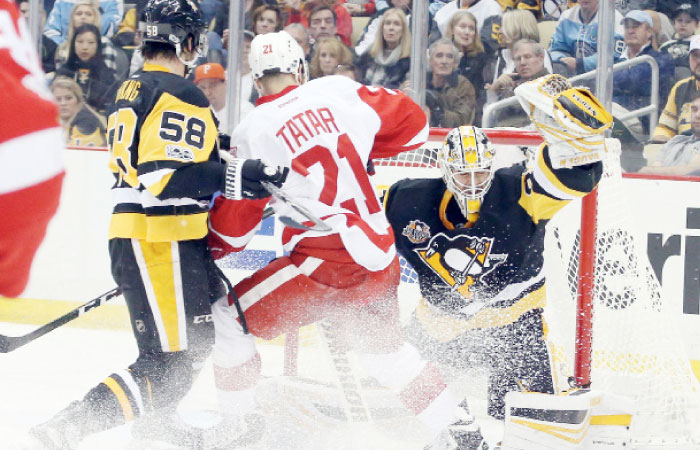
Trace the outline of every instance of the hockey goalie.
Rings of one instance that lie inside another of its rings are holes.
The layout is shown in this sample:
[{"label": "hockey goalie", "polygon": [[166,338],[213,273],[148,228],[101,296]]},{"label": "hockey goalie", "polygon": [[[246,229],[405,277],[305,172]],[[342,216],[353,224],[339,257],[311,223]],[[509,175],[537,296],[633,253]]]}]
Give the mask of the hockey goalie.
[{"label": "hockey goalie", "polygon": [[[385,199],[386,213],[397,237],[397,249],[418,274],[422,298],[407,329],[412,342],[424,352],[445,365],[461,370],[474,367],[488,370],[488,415],[503,420],[512,409],[505,405],[506,393],[524,390],[541,393],[555,393],[547,340],[547,324],[541,319],[546,300],[542,250],[546,224],[563,208],[594,189],[602,173],[601,159],[606,152],[604,132],[612,126],[612,117],[586,88],[572,88],[566,79],[558,75],[550,75],[521,86],[518,97],[545,140],[526,167],[516,166],[496,170],[493,161],[498,151],[483,131],[474,127],[464,126],[451,130],[437,154],[437,164],[444,178],[405,179],[393,184]],[[473,421],[463,420],[452,427],[448,445],[434,448],[482,448],[473,444],[481,440]],[[528,440],[537,438],[535,429],[523,427]],[[528,448],[543,448],[539,443]]]}]

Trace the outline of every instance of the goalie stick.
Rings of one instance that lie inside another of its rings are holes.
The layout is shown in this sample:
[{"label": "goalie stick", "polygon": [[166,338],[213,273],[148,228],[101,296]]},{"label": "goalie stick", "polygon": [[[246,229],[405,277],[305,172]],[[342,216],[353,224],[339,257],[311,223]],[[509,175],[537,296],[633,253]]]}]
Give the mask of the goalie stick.
[{"label": "goalie stick", "polygon": [[72,310],[60,317],[50,322],[23,336],[12,336],[0,335],[0,353],[8,353],[35,340],[40,337],[96,308],[121,294],[120,288],[114,288],[96,298],[95,298]]}]

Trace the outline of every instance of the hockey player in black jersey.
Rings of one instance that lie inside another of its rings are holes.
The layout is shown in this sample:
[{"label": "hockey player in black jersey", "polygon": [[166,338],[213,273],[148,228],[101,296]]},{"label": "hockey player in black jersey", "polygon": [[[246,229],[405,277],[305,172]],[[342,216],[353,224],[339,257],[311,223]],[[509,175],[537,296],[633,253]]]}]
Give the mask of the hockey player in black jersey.
[{"label": "hockey player in black jersey", "polygon": [[[543,262],[545,226],[550,218],[571,200],[582,197],[595,188],[602,174],[601,154],[605,151],[603,133],[612,123],[612,117],[587,89],[571,88],[568,81],[556,75],[550,75],[524,85],[516,94],[545,139],[534,159],[527,167],[519,165],[492,171],[495,150],[483,130],[470,126],[455,128],[447,136],[437,158],[443,177],[431,179],[404,179],[391,186],[385,199],[386,213],[395,233],[397,249],[418,274],[422,298],[407,329],[407,337],[425,353],[443,363],[460,369],[475,366],[488,368],[488,414],[496,418],[504,418],[504,397],[507,392],[522,389],[548,393],[553,391],[549,354],[544,335],[543,310],[546,301]],[[430,449],[482,449],[482,437],[463,402],[465,417],[449,429]]]},{"label": "hockey player in black jersey", "polygon": [[190,436],[176,414],[176,407],[191,387],[194,375],[210,352],[214,339],[211,302],[227,294],[207,246],[209,204],[214,193],[221,190],[224,196],[236,200],[270,197],[259,181],[265,180],[280,185],[285,176],[258,161],[235,159],[225,165],[220,162],[217,150],[217,127],[206,97],[192,82],[184,78],[187,67],[206,52],[205,26],[194,0],[149,0],[144,10],[145,32],[142,53],[145,59],[144,68],[122,84],[108,113],[108,141],[110,149],[110,167],[115,177],[112,196],[114,206],[109,229],[109,249],[113,276],[125,299],[139,351],[136,361],[126,369],[113,373],[47,422],[32,428],[33,448],[61,450],[76,449],[85,436],[139,419],[135,425],[168,438],[187,448],[199,448],[201,435]]}]

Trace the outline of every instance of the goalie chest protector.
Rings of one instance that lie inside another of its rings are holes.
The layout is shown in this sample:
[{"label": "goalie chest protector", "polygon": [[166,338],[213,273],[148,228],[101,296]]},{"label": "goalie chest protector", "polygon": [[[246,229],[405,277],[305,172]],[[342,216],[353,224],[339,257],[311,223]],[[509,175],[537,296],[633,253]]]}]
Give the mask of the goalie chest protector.
[{"label": "goalie chest protector", "polygon": [[546,220],[535,221],[521,204],[524,167],[514,166],[498,170],[480,208],[479,217],[471,227],[464,227],[465,220],[457,203],[441,178],[427,179],[408,179],[397,182],[389,190],[386,201],[386,213],[395,234],[397,249],[419,275],[421,293],[429,303],[451,313],[468,318],[485,309],[509,309],[517,304],[527,307],[516,314],[506,314],[501,317],[514,316],[505,323],[481,323],[485,327],[505,325],[514,321],[524,312],[544,305],[544,278],[542,274],[544,238]]}]

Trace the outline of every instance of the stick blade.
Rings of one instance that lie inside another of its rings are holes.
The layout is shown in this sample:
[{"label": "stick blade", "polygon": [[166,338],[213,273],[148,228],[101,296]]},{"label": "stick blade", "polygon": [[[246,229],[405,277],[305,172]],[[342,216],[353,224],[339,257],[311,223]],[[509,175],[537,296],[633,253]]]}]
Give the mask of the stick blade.
[{"label": "stick blade", "polygon": [[332,231],[331,227],[323,222],[315,223],[311,227],[298,222],[289,217],[285,216],[278,216],[280,222],[289,227],[299,229],[306,230],[327,232],[328,231]]}]

